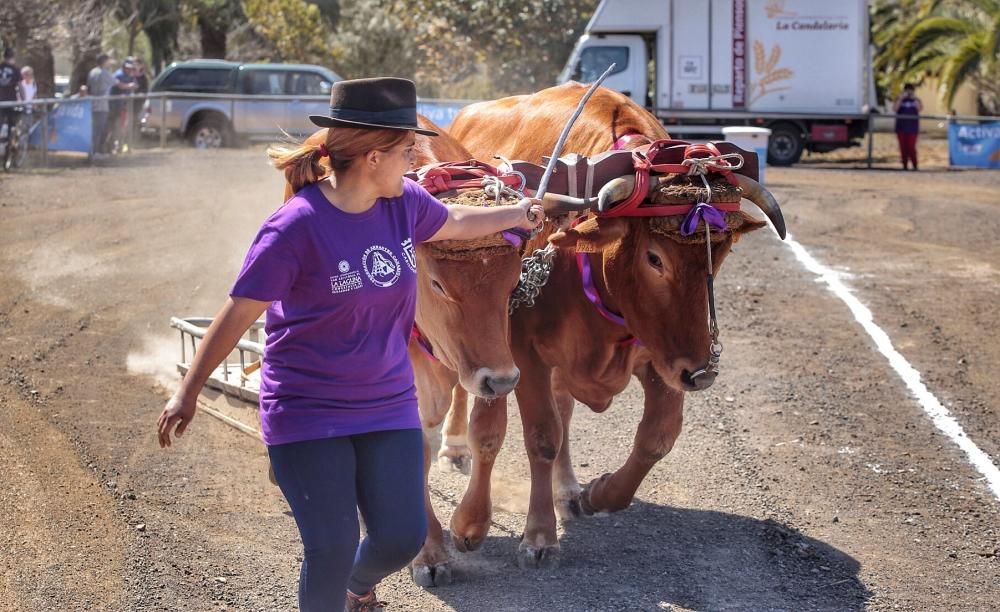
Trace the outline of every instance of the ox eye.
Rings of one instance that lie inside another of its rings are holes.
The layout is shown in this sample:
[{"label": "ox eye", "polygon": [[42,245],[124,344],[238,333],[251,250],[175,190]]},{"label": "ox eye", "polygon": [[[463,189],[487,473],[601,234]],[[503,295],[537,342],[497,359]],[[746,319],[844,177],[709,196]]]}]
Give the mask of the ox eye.
[{"label": "ox eye", "polygon": [[444,289],[440,283],[436,280],[432,280],[431,285],[434,290],[440,294],[447,297],[447,295]]},{"label": "ox eye", "polygon": [[663,270],[663,264],[661,259],[658,255],[651,251],[647,251],[647,262],[653,267],[659,270]]}]

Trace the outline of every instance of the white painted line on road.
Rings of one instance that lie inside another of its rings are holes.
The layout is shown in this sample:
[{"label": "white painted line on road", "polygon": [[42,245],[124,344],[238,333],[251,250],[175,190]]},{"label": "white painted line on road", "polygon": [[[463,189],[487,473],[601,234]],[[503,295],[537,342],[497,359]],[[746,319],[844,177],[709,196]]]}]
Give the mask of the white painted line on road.
[{"label": "white painted line on road", "polygon": [[1000,471],[988,455],[971,441],[958,422],[922,382],[920,373],[896,350],[886,332],[874,323],[872,311],[854,296],[850,288],[842,282],[840,274],[822,265],[814,258],[789,233],[785,241],[805,268],[819,277],[837,297],[846,304],[858,322],[875,342],[877,347],[913,394],[936,427],[965,452],[973,466],[983,475],[995,496],[1000,500]]}]

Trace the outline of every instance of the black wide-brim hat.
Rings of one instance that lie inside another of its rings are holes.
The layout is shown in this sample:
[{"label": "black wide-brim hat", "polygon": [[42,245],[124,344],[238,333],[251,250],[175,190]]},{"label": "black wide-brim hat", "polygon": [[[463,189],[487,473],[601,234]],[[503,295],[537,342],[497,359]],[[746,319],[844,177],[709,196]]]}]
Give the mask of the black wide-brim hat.
[{"label": "black wide-brim hat", "polygon": [[316,125],[322,127],[346,127],[350,128],[411,130],[429,136],[438,136],[437,132],[419,127],[417,120],[415,83],[407,79],[386,77],[337,81],[331,87],[330,115],[309,115],[310,120]]}]

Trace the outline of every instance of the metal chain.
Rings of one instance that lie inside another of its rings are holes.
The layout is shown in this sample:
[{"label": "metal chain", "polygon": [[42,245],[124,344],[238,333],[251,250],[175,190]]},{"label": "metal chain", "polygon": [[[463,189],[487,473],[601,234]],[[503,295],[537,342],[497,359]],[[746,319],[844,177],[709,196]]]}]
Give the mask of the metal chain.
[{"label": "metal chain", "polygon": [[[714,288],[714,270],[712,252],[711,227],[707,220],[704,220],[706,238],[707,260],[707,281],[710,335],[711,339],[709,362],[705,370],[709,372],[719,373],[720,363],[723,346],[719,339],[719,329],[717,323]],[[706,202],[711,206],[712,192],[709,182],[704,174],[699,174],[707,192]],[[740,156],[740,166],[742,166],[742,156]]]},{"label": "metal chain", "polygon": [[[522,268],[518,283],[510,297],[508,309],[508,314],[512,314],[520,306],[532,307],[541,291],[548,281],[553,265],[556,249],[550,244],[543,249],[538,249],[530,256],[522,259]],[[507,185],[497,177],[487,176],[483,178],[483,189],[487,195],[495,198],[497,207],[502,205],[501,196],[512,196],[520,199],[525,197],[521,189],[515,189]],[[525,177],[521,173],[514,171],[504,173],[520,175],[522,190],[526,182]],[[541,226],[531,232],[529,238],[535,238],[540,231]]]},{"label": "metal chain", "polygon": [[708,273],[707,277],[709,306],[709,320],[711,341],[709,362],[705,370],[711,372],[718,373],[720,369],[720,363],[723,346],[719,338],[719,331],[717,320],[715,304],[713,267],[712,252],[711,231],[709,223],[706,220],[705,225],[708,262]]},{"label": "metal chain", "polygon": [[[514,171],[510,172],[505,172],[504,175],[514,174],[520,177],[521,181],[519,188],[513,188],[505,184],[499,177],[493,176],[487,176],[483,178],[482,182],[484,193],[488,196],[495,197],[495,206],[502,206],[502,196],[509,196],[514,197],[520,200],[526,197],[523,192],[526,183],[526,179],[522,173]],[[534,238],[541,232],[541,226],[538,226],[527,235],[530,240]],[[528,217],[530,221],[535,221],[533,214],[529,213]]]},{"label": "metal chain", "polygon": [[538,249],[530,256],[522,259],[522,269],[517,286],[510,297],[508,313],[512,314],[520,306],[533,307],[538,296],[548,280],[553,267],[556,250],[555,246],[550,243],[543,249]]},{"label": "metal chain", "polygon": [[[524,198],[523,192],[519,189],[515,189],[505,184],[499,177],[488,175],[483,178],[482,183],[484,192],[489,196],[494,197],[496,206],[502,206],[502,196],[511,196],[519,199]],[[522,189],[524,183],[523,174],[518,172],[517,174],[522,177]]]}]

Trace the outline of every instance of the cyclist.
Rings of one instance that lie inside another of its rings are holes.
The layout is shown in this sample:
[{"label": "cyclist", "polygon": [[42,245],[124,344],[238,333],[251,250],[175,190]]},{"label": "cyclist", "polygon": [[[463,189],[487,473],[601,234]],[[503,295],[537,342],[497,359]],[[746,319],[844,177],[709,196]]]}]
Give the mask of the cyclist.
[{"label": "cyclist", "polygon": [[[22,95],[20,86],[22,77],[20,68],[16,64],[16,57],[15,50],[11,47],[7,47],[3,54],[3,61],[0,65],[0,102],[22,102]],[[7,125],[8,139],[19,119],[19,109],[12,107],[2,107],[0,111],[0,126]]]},{"label": "cyclist", "polygon": [[[21,69],[16,65],[16,55],[13,47],[7,47],[3,54],[3,61],[0,65],[0,103],[22,102],[21,80]],[[5,171],[10,168],[15,157],[16,135],[16,129],[21,111],[16,107],[6,107],[0,107],[0,132],[5,132],[3,152],[3,167]]]}]

